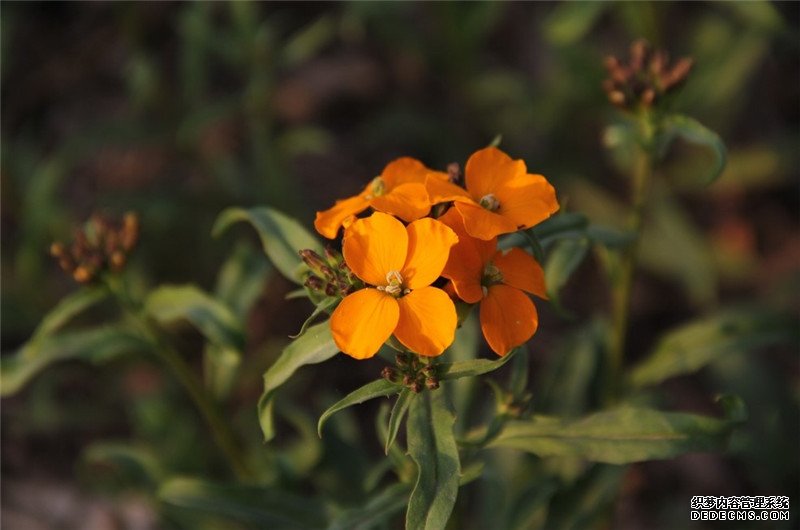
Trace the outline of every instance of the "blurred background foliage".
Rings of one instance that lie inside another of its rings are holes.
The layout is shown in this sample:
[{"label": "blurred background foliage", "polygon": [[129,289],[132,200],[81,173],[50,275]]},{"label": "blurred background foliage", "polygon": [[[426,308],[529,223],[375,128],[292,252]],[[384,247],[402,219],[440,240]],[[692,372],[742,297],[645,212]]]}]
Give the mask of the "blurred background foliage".
[{"label": "blurred background foliage", "polygon": [[[311,226],[314,212],[354,192],[393,158],[409,154],[440,170],[502,135],[502,148],[554,182],[562,205],[605,225],[619,226],[627,197],[622,155],[607,150],[606,126],[620,119],[601,89],[604,56],[624,54],[630,41],[643,36],[674,56],[693,56],[696,68],[670,105],[718,132],[729,148],[728,169],[711,187],[672,186],[711,164],[710,154],[687,144],[672,149],[647,214],[631,322],[629,361],[640,359],[664,330],[720,307],[745,302],[797,314],[800,283],[799,177],[800,67],[800,9],[797,3],[738,2],[390,3],[4,3],[2,23],[2,348],[9,353],[29,338],[43,314],[75,288],[46,253],[51,240],[63,240],[94,211],[141,213],[143,235],[130,269],[138,285],[194,282],[213,292],[225,256],[250,251],[233,237],[211,239],[213,219],[227,206],[272,205]],[[241,513],[219,491],[211,508],[202,500],[212,486],[177,480],[159,482],[161,475],[223,476],[200,421],[181,391],[145,357],[124,357],[98,367],[70,361],[40,375],[23,393],[2,402],[3,514],[10,526],[106,528],[109,521],[132,528],[154,526],[153,503],[130,492],[130,484],[159,485],[167,523],[192,526],[197,508],[263,527],[258,510]],[[520,501],[529,511],[507,525],[535,523],[539,507],[548,502],[559,528],[583,528],[595,521],[615,521],[614,528],[669,528],[686,525],[691,494],[781,494],[798,501],[798,361],[796,345],[745,355],[733,350],[699,372],[663,383],[667,407],[714,413],[708,397],[720,391],[737,393],[748,403],[751,419],[727,455],[694,455],[622,469],[601,466],[556,496],[541,483]],[[376,406],[341,413],[321,443],[314,432],[315,415],[335,399],[378,374],[377,366],[341,358],[299,373],[283,393],[280,433],[276,444],[262,445],[255,413],[262,375],[311,309],[307,301],[283,300],[293,286],[275,273],[253,286],[242,375],[225,405],[231,419],[250,442],[251,460],[277,490],[249,492],[260,506],[293,506],[294,495],[323,494],[346,506],[359,504],[378,480],[367,470],[383,458],[370,423]],[[530,345],[535,409],[547,413],[577,414],[591,409],[592,364],[597,362],[592,326],[580,326],[540,303],[540,330]],[[577,321],[605,311],[609,300],[598,271],[603,255],[589,254],[566,285],[560,302]],[[510,483],[488,473],[459,496],[459,514],[504,504],[503,489],[526,483],[518,460],[532,457],[498,453],[496,469],[509,471]],[[191,329],[174,331],[186,353],[202,345]],[[491,528],[492,510],[471,514],[477,528]],[[110,310],[101,305],[82,319],[88,324]],[[37,491],[56,499],[50,508],[39,504]],[[256,243],[243,227],[238,239]],[[488,386],[477,391],[490,401]]]}]

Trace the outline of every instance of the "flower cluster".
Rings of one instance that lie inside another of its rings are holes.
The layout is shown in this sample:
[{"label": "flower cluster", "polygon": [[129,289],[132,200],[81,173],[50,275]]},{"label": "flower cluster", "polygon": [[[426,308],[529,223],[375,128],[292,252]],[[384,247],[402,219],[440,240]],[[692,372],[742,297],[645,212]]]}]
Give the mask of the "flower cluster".
[{"label": "flower cluster", "polygon": [[82,229],[75,229],[74,240],[68,247],[60,242],[54,242],[50,248],[50,254],[56,259],[63,270],[72,276],[74,280],[80,283],[90,283],[98,278],[105,271],[117,272],[123,269],[138,240],[139,234],[139,217],[131,211],[124,215],[122,222],[118,224],[101,215],[94,214]]},{"label": "flower cluster", "polygon": [[[312,272],[309,278],[317,291],[323,286],[323,275],[330,295],[342,298],[329,320],[334,340],[343,352],[357,359],[371,358],[392,337],[409,351],[425,357],[439,356],[453,341],[458,322],[455,301],[479,305],[481,328],[490,347],[501,356],[527,341],[537,331],[537,310],[526,293],[545,298],[544,277],[541,267],[532,256],[519,247],[503,251],[497,249],[498,236],[530,228],[553,214],[559,208],[554,189],[542,175],[529,174],[524,161],[514,160],[497,148],[489,147],[475,152],[466,163],[463,188],[456,182],[459,172],[452,166],[446,173],[428,169],[418,161],[407,157],[393,161],[356,196],[339,201],[330,209],[317,214],[314,227],[324,236],[333,240],[343,228],[342,262],[303,255]],[[428,385],[425,376],[405,373],[409,385]],[[356,217],[370,207],[374,212],[367,217]]]}]

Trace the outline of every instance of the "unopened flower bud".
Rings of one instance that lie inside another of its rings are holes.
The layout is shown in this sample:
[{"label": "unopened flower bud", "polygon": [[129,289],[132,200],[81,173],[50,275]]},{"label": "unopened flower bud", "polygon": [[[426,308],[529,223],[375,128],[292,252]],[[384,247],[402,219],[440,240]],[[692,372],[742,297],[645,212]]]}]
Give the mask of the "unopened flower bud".
[{"label": "unopened flower bud", "polygon": [[404,353],[397,353],[395,357],[395,362],[398,367],[404,367],[408,366],[408,355]]},{"label": "unopened flower bud", "polygon": [[331,283],[327,283],[325,286],[325,294],[330,297],[336,296],[338,292],[338,290],[335,284]]},{"label": "unopened flower bud", "polygon": [[428,377],[425,381],[425,386],[430,390],[434,390],[439,388],[440,384],[438,379],[433,377]]},{"label": "unopened flower bud", "polygon": [[393,382],[395,381],[397,377],[397,373],[395,369],[387,366],[383,368],[381,372],[381,376],[385,379]]},{"label": "unopened flower bud", "polygon": [[419,381],[414,381],[412,385],[409,388],[415,393],[420,393],[423,389],[424,388],[423,384]]},{"label": "unopened flower bud", "polygon": [[403,385],[411,387],[415,382],[415,378],[408,374],[407,374],[405,376],[404,374],[402,381]]},{"label": "unopened flower bud", "polygon": [[313,250],[309,249],[304,249],[299,251],[299,254],[302,259],[310,269],[316,272],[321,272],[323,267],[327,267],[325,260],[317,253]]},{"label": "unopened flower bud", "polygon": [[447,169],[448,177],[451,183],[456,183],[460,179],[461,173],[460,167],[458,163],[455,162],[448,164]]},{"label": "unopened flower bud", "polygon": [[74,280],[80,283],[87,283],[91,281],[94,277],[94,273],[85,265],[81,265],[74,270],[73,275]]},{"label": "unopened flower bud", "polygon": [[139,220],[137,214],[133,212],[128,212],[124,215],[122,228],[120,235],[121,243],[124,251],[129,252],[134,248],[138,240],[139,234]]},{"label": "unopened flower bud", "polygon": [[120,271],[125,266],[126,262],[126,256],[123,252],[118,250],[112,253],[109,259],[110,265],[112,270],[116,272]]},{"label": "unopened flower bud", "polygon": [[309,275],[304,282],[304,286],[311,290],[316,291],[320,291],[324,288],[325,284],[322,279],[314,275]]},{"label": "unopened flower bud", "polygon": [[50,247],[50,255],[56,258],[60,258],[66,254],[66,248],[62,243],[58,242],[53,242]]},{"label": "unopened flower bud", "polygon": [[424,368],[423,368],[422,372],[425,376],[430,377],[434,377],[436,374],[436,367],[432,365],[429,365]]}]

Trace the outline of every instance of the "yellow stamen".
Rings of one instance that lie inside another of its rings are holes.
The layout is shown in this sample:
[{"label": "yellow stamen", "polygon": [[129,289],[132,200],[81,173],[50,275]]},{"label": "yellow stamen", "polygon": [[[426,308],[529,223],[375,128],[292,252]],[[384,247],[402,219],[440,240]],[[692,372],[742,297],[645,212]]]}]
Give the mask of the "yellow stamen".
[{"label": "yellow stamen", "polygon": [[494,194],[490,193],[481,198],[479,202],[480,206],[490,211],[495,211],[499,209],[500,205],[499,201]]},{"label": "yellow stamen", "polygon": [[386,189],[385,183],[383,179],[379,176],[373,179],[370,184],[369,188],[370,192],[367,196],[368,199],[381,196],[385,193]]}]

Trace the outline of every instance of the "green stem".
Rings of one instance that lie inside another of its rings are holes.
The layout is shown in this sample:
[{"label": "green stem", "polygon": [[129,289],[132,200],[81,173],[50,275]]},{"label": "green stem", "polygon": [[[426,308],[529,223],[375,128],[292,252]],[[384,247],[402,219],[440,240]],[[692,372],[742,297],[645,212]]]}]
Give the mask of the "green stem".
[{"label": "green stem", "polygon": [[633,171],[631,197],[631,207],[627,230],[634,235],[634,240],[622,253],[617,267],[612,278],[612,326],[608,349],[608,374],[607,397],[608,401],[615,401],[620,393],[622,385],[622,375],[627,334],[629,323],[631,295],[635,271],[637,264],[638,248],[648,187],[653,173],[653,165],[652,144],[654,133],[650,117],[646,115],[641,117],[642,141]]},{"label": "green stem", "polygon": [[107,282],[111,291],[116,297],[125,313],[140,329],[153,345],[157,354],[170,370],[189,395],[206,423],[216,444],[228,462],[234,474],[239,480],[244,481],[254,478],[242,455],[234,433],[206,391],[198,378],[180,354],[168,343],[159,329],[137,309],[137,304],[131,299],[119,278],[108,277]]}]

